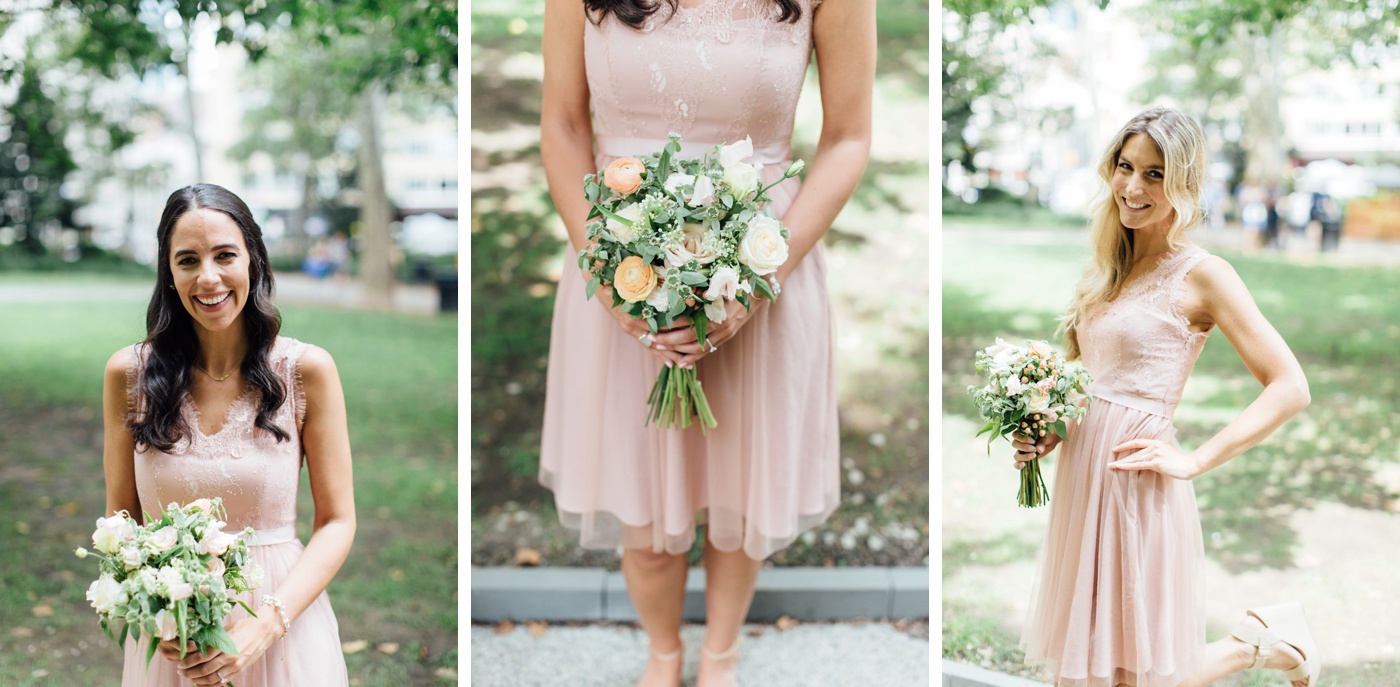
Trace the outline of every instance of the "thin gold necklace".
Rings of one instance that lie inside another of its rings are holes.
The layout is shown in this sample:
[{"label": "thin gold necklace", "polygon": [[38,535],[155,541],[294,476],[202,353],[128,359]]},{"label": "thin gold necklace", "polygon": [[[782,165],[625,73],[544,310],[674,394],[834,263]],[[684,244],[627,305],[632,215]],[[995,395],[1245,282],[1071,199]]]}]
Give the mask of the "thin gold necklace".
[{"label": "thin gold necklace", "polygon": [[237,364],[226,374],[221,377],[214,375],[201,366],[196,365],[195,367],[215,381],[220,382],[224,381],[234,373],[240,369],[242,359],[241,357]]}]

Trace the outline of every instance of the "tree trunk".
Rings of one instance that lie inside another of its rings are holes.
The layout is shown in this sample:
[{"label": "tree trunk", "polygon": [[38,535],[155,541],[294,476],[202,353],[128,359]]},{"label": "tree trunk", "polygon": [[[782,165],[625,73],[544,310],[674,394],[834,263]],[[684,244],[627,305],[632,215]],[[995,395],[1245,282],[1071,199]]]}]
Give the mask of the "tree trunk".
[{"label": "tree trunk", "polygon": [[378,124],[384,96],[384,86],[377,80],[370,83],[360,95],[360,132],[361,140],[358,153],[358,179],[361,192],[361,218],[360,279],[363,304],[370,308],[387,309],[392,306],[392,246],[389,234],[391,212],[383,178],[382,155],[378,133]]},{"label": "tree trunk", "polygon": [[1266,187],[1280,187],[1283,177],[1283,149],[1280,104],[1279,62],[1281,55],[1282,26],[1274,25],[1266,38],[1255,42],[1255,69],[1251,70],[1254,75],[1248,88],[1250,93],[1246,124],[1249,133],[1248,158],[1245,178]]},{"label": "tree trunk", "polygon": [[197,130],[197,123],[190,65],[190,56],[192,52],[192,19],[186,16],[183,20],[183,30],[185,41],[185,46],[183,57],[177,64],[181,73],[185,78],[185,101],[189,120],[190,134],[195,160],[195,183],[207,183],[205,172],[201,146]]}]

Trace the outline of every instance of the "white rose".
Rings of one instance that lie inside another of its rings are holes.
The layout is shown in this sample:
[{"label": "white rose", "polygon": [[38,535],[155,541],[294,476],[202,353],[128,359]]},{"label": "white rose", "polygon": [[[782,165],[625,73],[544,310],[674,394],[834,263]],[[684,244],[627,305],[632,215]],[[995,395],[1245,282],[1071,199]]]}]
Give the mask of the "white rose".
[{"label": "white rose", "polygon": [[728,184],[736,200],[746,196],[759,188],[760,179],[757,170],[749,164],[740,162],[724,168],[723,181]]},{"label": "white rose", "polygon": [[673,172],[667,176],[664,188],[668,191],[674,192],[681,187],[692,184],[696,178],[692,175],[686,174],[679,172]]},{"label": "white rose", "polygon": [[674,267],[681,267],[692,260],[702,264],[707,264],[714,261],[718,257],[715,253],[704,248],[705,229],[701,223],[688,223],[683,226],[684,236],[679,244],[666,249],[666,262]]},{"label": "white rose", "polygon": [[746,136],[744,140],[725,146],[721,147],[718,153],[718,159],[721,167],[726,169],[753,155],[753,150],[751,137]]},{"label": "white rose", "polygon": [[693,207],[712,204],[714,200],[714,186],[712,181],[708,175],[701,175],[696,180],[694,186],[694,191],[687,204]]},{"label": "white rose", "polygon": [[165,640],[172,640],[178,638],[179,634],[179,628],[176,615],[170,612],[166,609],[160,609],[153,618],[157,626],[160,639]]},{"label": "white rose", "polygon": [[734,267],[722,266],[716,269],[710,280],[709,286],[704,294],[705,299],[712,301],[718,301],[722,299],[734,299],[740,289],[740,274]]},{"label": "white rose", "polygon": [[212,512],[212,508],[213,506],[211,500],[206,498],[200,498],[189,504],[188,509],[194,511],[201,511],[207,513]]},{"label": "white rose", "polygon": [[994,345],[987,347],[984,351],[988,356],[997,359],[1001,359],[1006,354],[1014,352],[1016,347],[1008,343],[998,336],[995,340]]},{"label": "white rose", "polygon": [[747,266],[756,274],[761,276],[772,273],[788,259],[788,247],[781,233],[782,225],[775,219],[765,216],[759,216],[750,221],[748,229],[739,244],[738,255],[740,262]]},{"label": "white rose", "polygon": [[166,596],[172,601],[179,601],[190,597],[194,592],[193,586],[184,580],[182,571],[176,568],[163,568],[159,574],[159,580],[166,590]]},{"label": "white rose", "polygon": [[718,324],[724,322],[727,317],[727,308],[723,302],[710,302],[704,304],[704,311],[709,321],[714,324]]},{"label": "white rose", "polygon": [[100,578],[92,583],[86,593],[86,597],[91,603],[92,607],[100,613],[111,613],[117,605],[123,604],[128,601],[128,597],[121,585],[114,578],[107,574],[103,574]]},{"label": "white rose", "polygon": [[1006,385],[1006,396],[1014,396],[1021,393],[1024,388],[1018,378],[1013,376],[1008,379]]},{"label": "white rose", "polygon": [[632,222],[634,226],[629,226],[610,217],[607,220],[605,226],[607,235],[610,239],[624,244],[629,243],[636,239],[637,235],[636,225],[640,222],[642,209],[639,204],[634,203],[626,205],[613,213]]},{"label": "white rose", "polygon": [[151,534],[146,544],[159,553],[164,553],[175,547],[178,541],[178,532],[174,526],[166,526]]},{"label": "white rose", "polygon": [[226,570],[226,566],[222,559],[216,556],[210,559],[206,565],[210,573],[218,578],[222,578]]},{"label": "white rose", "polygon": [[1049,409],[1050,403],[1050,398],[1049,394],[1031,385],[1023,396],[1027,402],[1027,411],[1033,413],[1044,413]]},{"label": "white rose", "polygon": [[121,547],[119,551],[121,560],[124,564],[126,569],[131,570],[139,567],[144,560],[145,555],[137,545],[133,544],[129,544]]},{"label": "white rose", "polygon": [[134,530],[126,518],[120,515],[104,518],[98,518],[96,522],[97,529],[93,535],[94,547],[100,551],[109,555],[117,552],[122,543],[134,539],[135,535]]},{"label": "white rose", "polygon": [[644,301],[660,312],[665,312],[669,310],[669,298],[670,290],[663,288],[656,288]]}]

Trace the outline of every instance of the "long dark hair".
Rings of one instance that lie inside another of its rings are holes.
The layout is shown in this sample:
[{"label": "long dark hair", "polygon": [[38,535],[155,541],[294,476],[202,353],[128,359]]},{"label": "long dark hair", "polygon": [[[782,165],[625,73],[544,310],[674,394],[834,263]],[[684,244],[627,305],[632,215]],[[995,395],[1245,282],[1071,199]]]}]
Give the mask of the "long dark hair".
[{"label": "long dark hair", "polygon": [[170,264],[172,231],[179,220],[189,210],[208,209],[226,214],[240,229],[250,257],[248,297],[242,312],[247,351],[240,368],[246,383],[259,390],[261,399],[254,424],[284,442],[291,436],[272,422],[272,415],[284,404],[288,391],[269,366],[268,355],[280,330],[281,317],[272,302],[273,282],[261,230],[245,203],[233,193],[215,184],[198,184],[179,189],[169,196],[158,227],[158,279],[148,307],[144,367],[137,390],[139,413],[133,413],[127,424],[138,447],[144,445],[169,453],[177,443],[190,437],[192,429],[179,408],[188,391],[199,346],[192,320],[175,288]]},{"label": "long dark hair", "polygon": [[[610,13],[623,23],[635,29],[640,29],[646,21],[664,4],[669,6],[668,19],[675,14],[679,0],[583,0],[590,20],[596,25],[600,24]],[[795,0],[770,0],[782,10],[776,21],[794,23],[802,16],[802,10]],[[715,2],[721,0],[704,0],[704,2]]]}]

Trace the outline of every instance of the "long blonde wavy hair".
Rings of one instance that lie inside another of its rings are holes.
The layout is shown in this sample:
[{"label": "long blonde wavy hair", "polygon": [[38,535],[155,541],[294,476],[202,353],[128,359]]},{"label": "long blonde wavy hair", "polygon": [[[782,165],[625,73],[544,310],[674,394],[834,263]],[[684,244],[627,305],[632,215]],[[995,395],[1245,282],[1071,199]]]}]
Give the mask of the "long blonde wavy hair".
[{"label": "long blonde wavy hair", "polygon": [[1093,260],[1076,287],[1076,293],[1065,315],[1061,318],[1057,336],[1063,336],[1068,356],[1071,361],[1080,357],[1077,328],[1085,314],[1095,305],[1114,300],[1119,294],[1133,265],[1134,249],[1134,232],[1121,224],[1118,207],[1113,197],[1112,182],[1124,144],[1132,135],[1145,134],[1155,143],[1165,161],[1164,180],[1165,197],[1173,210],[1173,220],[1167,234],[1168,245],[1175,249],[1180,244],[1186,231],[1203,220],[1205,213],[1203,194],[1208,157],[1205,138],[1199,125],[1193,118],[1174,108],[1156,107],[1139,114],[1121,129],[1107,148],[1098,167],[1098,173],[1104,183],[1102,196],[1093,207],[1089,228]]}]

